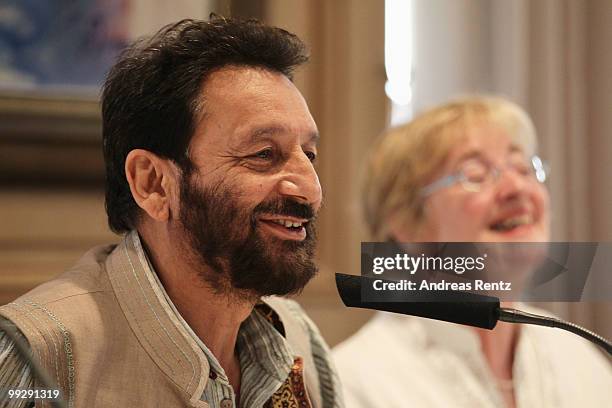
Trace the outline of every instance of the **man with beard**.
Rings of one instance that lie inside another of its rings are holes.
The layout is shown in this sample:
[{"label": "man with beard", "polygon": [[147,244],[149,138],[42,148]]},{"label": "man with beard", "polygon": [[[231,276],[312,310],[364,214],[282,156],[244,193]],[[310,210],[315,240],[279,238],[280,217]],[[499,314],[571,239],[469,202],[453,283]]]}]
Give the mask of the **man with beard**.
[{"label": "man with beard", "polygon": [[[121,244],[92,249],[69,271],[0,309],[4,322],[16,328],[17,338],[28,342],[34,356],[57,385],[68,406],[175,407],[342,407],[336,375],[328,358],[328,350],[317,329],[293,301],[267,296],[297,294],[316,272],[314,253],[314,221],[322,200],[321,188],[313,165],[317,152],[318,131],[304,100],[290,79],[293,69],[307,60],[304,45],[293,34],[255,22],[214,18],[207,22],[187,20],[165,27],[153,37],[139,41],[124,51],[106,79],[102,96],[103,138],[107,175],[106,206],[110,228],[125,235]],[[0,387],[30,389],[40,384],[17,354],[7,332],[0,334]],[[3,406],[20,406],[21,401],[3,396]]]}]

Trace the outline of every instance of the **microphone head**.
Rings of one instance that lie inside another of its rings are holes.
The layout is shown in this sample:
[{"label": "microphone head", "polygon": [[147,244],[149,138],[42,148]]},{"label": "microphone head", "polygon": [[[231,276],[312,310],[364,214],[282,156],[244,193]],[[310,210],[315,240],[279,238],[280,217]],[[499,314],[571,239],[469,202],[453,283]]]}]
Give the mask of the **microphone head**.
[{"label": "microphone head", "polygon": [[373,302],[366,302],[362,301],[361,285],[371,285],[375,279],[359,276],[336,273],[336,284],[341,298],[346,307],[352,307],[383,311],[415,316],[489,329],[494,329],[499,318],[500,303],[498,298],[465,292],[449,291],[439,291],[433,298],[431,293],[427,293],[425,297],[420,293],[411,294],[407,301]]}]

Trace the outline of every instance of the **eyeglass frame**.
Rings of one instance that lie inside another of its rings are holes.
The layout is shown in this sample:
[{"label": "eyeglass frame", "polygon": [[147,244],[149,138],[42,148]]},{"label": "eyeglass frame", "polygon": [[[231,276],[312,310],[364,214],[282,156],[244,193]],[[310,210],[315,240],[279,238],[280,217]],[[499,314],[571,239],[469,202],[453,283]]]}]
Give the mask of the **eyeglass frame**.
[{"label": "eyeglass frame", "polygon": [[[470,183],[473,185],[477,185],[477,183],[469,182],[461,169],[451,174],[443,177],[421,188],[419,195],[423,198],[429,197],[432,194],[440,190],[451,186],[459,182],[465,191],[472,192],[477,192],[482,191],[482,187],[474,188],[471,189],[466,187],[466,183]],[[538,155],[531,155],[530,160],[531,166],[533,170],[533,175],[535,176],[535,180],[541,184],[545,183],[548,177],[549,167]],[[492,175],[492,182],[498,180],[502,173],[506,168],[501,169],[496,166],[490,166],[489,174]]]}]

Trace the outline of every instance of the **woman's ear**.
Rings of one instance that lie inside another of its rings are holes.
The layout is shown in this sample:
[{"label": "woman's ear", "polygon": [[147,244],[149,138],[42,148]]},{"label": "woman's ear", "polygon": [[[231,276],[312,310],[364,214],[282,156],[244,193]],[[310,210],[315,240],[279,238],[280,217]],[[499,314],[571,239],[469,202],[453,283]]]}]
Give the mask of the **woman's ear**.
[{"label": "woman's ear", "polygon": [[175,168],[169,160],[161,158],[149,151],[141,149],[134,149],[127,155],[125,163],[125,173],[133,197],[138,206],[150,217],[154,220],[160,222],[167,222],[170,218],[173,205],[176,201],[177,172]]},{"label": "woman's ear", "polygon": [[408,242],[412,242],[412,235],[402,227],[396,224],[391,224],[388,230],[388,234],[389,240],[399,243]]},{"label": "woman's ear", "polygon": [[425,242],[428,237],[423,231],[425,227],[423,221],[408,221],[406,217],[396,213],[387,219],[387,234],[389,239],[398,243],[421,242]]}]

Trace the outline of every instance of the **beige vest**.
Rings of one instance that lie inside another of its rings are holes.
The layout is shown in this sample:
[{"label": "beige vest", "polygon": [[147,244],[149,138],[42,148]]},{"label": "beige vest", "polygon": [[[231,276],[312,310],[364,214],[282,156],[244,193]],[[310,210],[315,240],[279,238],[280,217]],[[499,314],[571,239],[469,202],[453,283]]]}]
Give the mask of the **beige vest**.
[{"label": "beige vest", "polygon": [[[13,321],[26,337],[36,357],[59,386],[69,407],[210,407],[200,399],[209,377],[209,364],[204,353],[176,318],[156,283],[144,272],[145,259],[140,259],[130,234],[119,246],[96,247],[85,254],[75,266],[57,278],[38,287],[11,303],[0,307],[0,314]],[[293,317],[293,313],[282,299],[270,298],[265,301],[279,316],[284,326],[287,340],[295,356],[303,359],[303,379],[312,407],[319,408],[321,404],[318,377],[313,360],[307,328]]]}]

